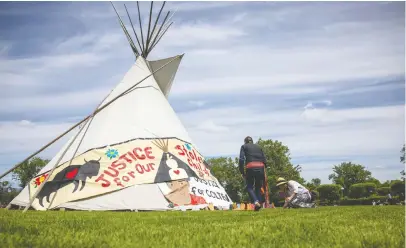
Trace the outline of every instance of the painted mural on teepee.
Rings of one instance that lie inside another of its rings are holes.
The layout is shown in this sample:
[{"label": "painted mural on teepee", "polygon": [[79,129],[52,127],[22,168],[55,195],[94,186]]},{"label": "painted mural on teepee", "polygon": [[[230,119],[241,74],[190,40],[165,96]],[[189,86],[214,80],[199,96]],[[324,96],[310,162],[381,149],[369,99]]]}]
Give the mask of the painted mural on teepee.
[{"label": "painted mural on teepee", "polygon": [[196,173],[184,162],[168,151],[168,140],[157,140],[152,142],[164,152],[155,178],[154,183],[166,182],[175,180],[184,179],[191,177],[197,177]]},{"label": "painted mural on teepee", "polygon": [[[72,193],[75,193],[77,190],[82,191],[86,184],[86,180],[98,175],[100,170],[100,163],[101,157],[97,160],[92,160],[88,161],[84,158],[84,164],[80,165],[70,165],[66,167],[62,170],[55,174],[54,178],[45,184],[42,189],[39,193],[36,198],[38,199],[40,205],[44,208],[43,201],[45,197],[48,204],[50,202],[50,196],[61,188],[73,184],[74,186]],[[79,184],[81,184],[80,189]]]},{"label": "painted mural on teepee", "polygon": [[190,205],[194,205],[207,204],[206,200],[202,197],[190,193],[190,178],[186,179],[176,180],[164,183],[159,183],[158,185],[162,193],[164,194],[165,198],[175,206]]},{"label": "painted mural on teepee", "polygon": [[[75,157],[72,162],[68,161],[57,167],[50,177],[47,183],[39,193],[32,206],[38,210],[54,208],[64,203],[92,197],[123,189],[138,184],[147,184],[165,182],[196,177],[207,180],[216,180],[211,174],[209,168],[205,165],[204,158],[189,144],[175,138],[167,138],[163,139],[137,139],[105,147],[93,149]],[[47,171],[32,180],[29,187],[30,197],[33,196],[38,188],[38,182],[43,182],[49,171]]]}]

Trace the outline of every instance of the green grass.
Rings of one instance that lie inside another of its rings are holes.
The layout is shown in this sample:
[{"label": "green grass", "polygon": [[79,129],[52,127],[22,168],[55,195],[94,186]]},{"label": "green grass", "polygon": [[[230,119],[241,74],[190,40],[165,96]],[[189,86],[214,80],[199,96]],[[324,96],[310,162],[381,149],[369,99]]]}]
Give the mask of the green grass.
[{"label": "green grass", "polygon": [[30,211],[24,214],[20,211],[0,209],[0,247],[6,247],[159,247],[231,247],[235,248],[246,247],[319,247],[323,248],[338,247],[401,247],[405,247],[405,208],[401,206],[386,206],[382,207],[362,206],[353,206],[349,207],[323,207],[315,209],[267,209],[260,212],[242,211],[157,212],[74,212],[50,211],[46,212]]}]

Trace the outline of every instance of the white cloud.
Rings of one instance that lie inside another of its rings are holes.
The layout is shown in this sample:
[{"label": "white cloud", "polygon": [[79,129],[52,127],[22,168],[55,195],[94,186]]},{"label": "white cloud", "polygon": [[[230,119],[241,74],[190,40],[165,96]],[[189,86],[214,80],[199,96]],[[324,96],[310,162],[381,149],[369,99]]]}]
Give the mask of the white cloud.
[{"label": "white cloud", "polygon": [[202,107],[207,103],[204,101],[189,101],[190,104],[198,107]]},{"label": "white cloud", "polygon": [[74,36],[62,41],[58,42],[54,50],[56,52],[66,53],[70,51],[78,51],[78,49],[83,50],[90,51],[94,53],[101,52],[105,52],[115,48],[117,44],[125,42],[125,37],[119,28],[115,32],[97,33],[93,32],[82,35]]},{"label": "white cloud", "polygon": [[329,106],[333,103],[332,102],[331,100],[326,100],[321,102],[325,103],[327,106]]},{"label": "white cloud", "polygon": [[[85,67],[94,66],[108,58],[107,54],[102,53],[103,50],[108,51],[115,42],[120,39],[114,38],[108,38],[102,37],[91,47],[90,51],[79,53],[77,52],[77,48],[84,45],[89,37],[86,36],[82,37],[75,37],[62,43],[59,47],[57,47],[54,54],[30,58],[0,60],[0,64],[2,67],[2,71],[18,71],[20,72],[25,69],[34,72],[48,71],[57,68],[69,69],[72,67]],[[76,50],[76,52],[72,51]]]},{"label": "white cloud", "polygon": [[[372,172],[372,176],[382,181],[398,179],[400,178],[400,172],[403,168],[396,159],[396,158],[388,160],[387,158],[382,158],[373,156],[371,157],[358,158],[352,159],[332,160],[312,162],[301,163],[302,171],[301,175],[309,180],[312,178],[321,178],[323,183],[329,183],[328,179],[328,175],[332,174],[333,165],[338,165],[344,161],[348,161],[365,166],[366,169]],[[380,166],[380,165],[390,163],[398,166],[396,167],[392,166],[390,170],[387,166]]]},{"label": "white cloud", "polygon": [[[404,132],[404,105],[400,106],[335,110],[325,110],[324,115],[319,115],[312,119],[303,119],[301,110],[280,111],[274,110],[265,112],[243,107],[236,107],[195,110],[189,112],[181,113],[180,116],[187,127],[194,127],[208,119],[221,126],[227,127],[230,131],[221,133],[212,133],[199,130],[191,130],[190,134],[197,144],[202,147],[203,153],[209,156],[235,154],[240,144],[242,137],[253,135],[255,139],[259,137],[280,139],[289,146],[293,155],[299,157],[338,156],[348,156],[352,155],[367,156],[371,154],[396,152],[403,142]],[[209,145],[216,139],[216,146]]]},{"label": "white cloud", "polygon": [[206,120],[200,123],[195,127],[193,128],[204,132],[213,133],[224,132],[228,131],[228,128],[224,126],[218,125],[211,120]]},{"label": "white cloud", "polygon": [[[230,20],[227,15],[218,22],[212,23],[205,21],[185,21],[173,26],[152,54],[161,57],[186,52],[185,56],[172,91],[173,96],[184,94],[204,94],[250,92],[293,94],[302,94],[322,92],[326,85],[336,84],[340,81],[404,74],[404,60],[401,51],[404,51],[403,45],[399,46],[399,26],[389,22],[362,22],[330,23],[324,26],[329,31],[319,31],[290,38],[287,42],[275,41],[269,38],[262,38],[252,31],[250,26],[244,25],[249,18],[255,17],[266,23],[269,16],[269,9],[250,12],[229,12],[231,16],[241,16],[235,20]],[[114,27],[113,31],[104,29],[102,33],[90,32],[84,35],[71,37],[59,44],[50,44],[50,49],[56,45],[55,54],[36,58],[0,61],[0,66],[4,71],[1,76],[0,84],[13,85],[22,85],[45,84],[46,76],[57,68],[61,75],[64,70],[69,70],[68,75],[73,75],[72,70],[91,66],[95,67],[104,62],[115,64],[125,55],[129,63],[133,56],[130,51],[128,44],[118,25],[109,25]],[[302,14],[307,12],[294,7],[279,8],[274,11],[290,16],[298,11]],[[363,30],[363,32],[348,32],[348,30]],[[283,35],[279,29],[275,36]],[[211,6],[207,3],[198,5]]]},{"label": "white cloud", "polygon": [[9,50],[11,49],[11,45],[6,43],[7,42],[1,42],[0,40],[0,58],[7,55]]},{"label": "white cloud", "polygon": [[26,120],[23,120],[19,122],[19,125],[26,126],[28,126],[34,124],[30,121]]},{"label": "white cloud", "polygon": [[[74,123],[34,123],[30,121],[25,120],[18,122],[0,122],[0,144],[8,144],[2,147],[1,155],[14,154],[20,154],[22,158],[27,156],[49,142],[72,126]],[[66,142],[68,137],[66,136],[43,153],[47,157],[53,156],[63,143]]]},{"label": "white cloud", "polygon": [[0,113],[10,114],[14,112],[20,112],[24,111],[28,108],[32,111],[45,111],[57,110],[62,111],[66,109],[84,108],[89,111],[92,111],[103,98],[110,92],[111,88],[95,88],[97,89],[88,90],[77,92],[68,92],[52,95],[54,94],[44,95],[37,95],[11,98],[3,100],[3,103],[0,107]]},{"label": "white cloud", "polygon": [[187,23],[179,25],[173,29],[165,35],[165,46],[195,46],[199,44],[210,42],[210,43],[217,42],[226,42],[233,39],[238,39],[239,37],[247,35],[242,29],[230,25],[224,24],[220,24],[216,25],[203,23]]},{"label": "white cloud", "polygon": [[[21,91],[27,86],[34,86],[50,84],[52,88],[56,82],[47,80],[50,75],[58,73],[60,75],[72,77],[74,71],[86,68],[96,67],[112,58],[119,60],[122,59],[122,51],[128,51],[127,46],[118,46],[125,41],[125,37],[121,33],[117,32],[107,32],[103,34],[93,33],[70,37],[56,42],[52,41],[48,44],[49,48],[49,53],[43,55],[32,57],[11,57],[0,56],[0,85],[8,87],[10,89],[20,87]],[[5,49],[11,47],[10,43]],[[72,85],[77,84],[74,81]]]},{"label": "white cloud", "polygon": [[[217,9],[240,4],[237,2],[182,2],[178,1],[176,2],[166,2],[164,9],[161,15],[160,20],[162,22],[165,16],[167,11],[175,12],[175,16],[182,13],[192,13],[196,11],[200,12],[213,9]],[[92,8],[84,8],[80,10],[80,14],[83,18],[98,19],[116,18],[116,15],[113,9],[110,5],[108,6],[103,6],[101,9],[100,6],[95,6]],[[143,24],[149,23],[143,19],[148,18],[150,7],[150,2],[145,2],[141,1],[139,4]],[[134,23],[139,24],[135,22],[138,18],[138,12],[136,3],[126,3],[126,6],[131,17]],[[122,19],[127,19],[127,15],[123,3],[113,3],[115,7],[120,15]],[[155,18],[158,14],[162,5],[162,3],[155,2],[153,6],[153,17]]]},{"label": "white cloud", "polygon": [[225,7],[229,7],[236,4],[240,4],[239,3],[225,2],[178,2],[170,2],[169,7],[170,8],[175,9],[180,12],[183,11],[187,12],[194,11],[199,11],[216,8],[217,9]]},{"label": "white cloud", "polygon": [[[381,47],[365,44],[340,49],[341,45],[339,43],[324,48],[319,46],[298,48],[280,49],[273,49],[265,46],[247,47],[230,47],[227,53],[218,54],[210,53],[206,56],[202,54],[195,55],[195,51],[186,55],[179,74],[190,73],[205,73],[205,78],[194,78],[192,82],[188,79],[180,81],[174,86],[173,94],[182,94],[219,93],[234,92],[252,92],[259,91],[278,92],[287,87],[297,87],[315,89],[322,90],[327,85],[336,85],[341,81],[367,79],[378,77],[385,77],[389,75],[404,75],[404,59],[400,52],[389,56],[382,51],[383,47],[390,46],[390,42]],[[194,87],[186,87],[186,84],[191,85]]]}]

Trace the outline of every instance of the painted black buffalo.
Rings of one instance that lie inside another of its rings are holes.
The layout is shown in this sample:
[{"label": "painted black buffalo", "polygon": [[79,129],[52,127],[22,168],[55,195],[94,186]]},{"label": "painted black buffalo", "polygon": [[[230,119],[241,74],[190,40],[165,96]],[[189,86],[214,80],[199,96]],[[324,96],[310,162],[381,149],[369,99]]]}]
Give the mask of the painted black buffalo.
[{"label": "painted black buffalo", "polygon": [[60,189],[66,186],[71,184],[73,181],[74,187],[72,193],[76,192],[79,186],[80,181],[82,184],[79,190],[80,192],[85,186],[87,178],[91,178],[99,174],[100,166],[100,160],[93,160],[87,161],[84,158],[85,164],[81,165],[72,165],[68,166],[56,174],[53,180],[47,182],[39,193],[36,198],[39,200],[39,204],[44,207],[43,204],[43,198],[46,197],[46,201],[50,204],[50,195]]}]

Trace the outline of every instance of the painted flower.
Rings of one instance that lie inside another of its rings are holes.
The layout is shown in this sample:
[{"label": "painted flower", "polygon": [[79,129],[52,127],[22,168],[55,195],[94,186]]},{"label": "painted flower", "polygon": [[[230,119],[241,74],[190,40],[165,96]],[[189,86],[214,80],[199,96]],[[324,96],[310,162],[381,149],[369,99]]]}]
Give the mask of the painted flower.
[{"label": "painted flower", "polygon": [[118,151],[115,149],[108,149],[106,153],[105,153],[108,158],[111,159],[116,158],[118,155]]},{"label": "painted flower", "polygon": [[48,175],[49,174],[46,174],[42,175],[36,178],[34,184],[35,184],[35,188],[40,185],[44,182]]}]

